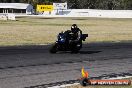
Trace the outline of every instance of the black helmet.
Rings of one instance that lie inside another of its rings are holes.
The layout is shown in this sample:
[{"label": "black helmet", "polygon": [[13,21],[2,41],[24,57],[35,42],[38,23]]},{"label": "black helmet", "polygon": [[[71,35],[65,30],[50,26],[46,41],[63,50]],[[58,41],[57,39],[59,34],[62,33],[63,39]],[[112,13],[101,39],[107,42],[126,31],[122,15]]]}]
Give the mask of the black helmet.
[{"label": "black helmet", "polygon": [[78,25],[74,24],[71,26],[71,30],[74,34],[76,32],[78,27],[76,26]]}]

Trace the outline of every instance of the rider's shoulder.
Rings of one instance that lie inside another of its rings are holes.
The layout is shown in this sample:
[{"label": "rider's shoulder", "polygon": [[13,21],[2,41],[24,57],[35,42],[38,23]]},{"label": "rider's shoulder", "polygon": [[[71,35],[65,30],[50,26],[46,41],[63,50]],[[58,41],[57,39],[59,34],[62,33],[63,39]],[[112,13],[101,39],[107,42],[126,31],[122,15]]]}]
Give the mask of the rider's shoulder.
[{"label": "rider's shoulder", "polygon": [[67,30],[64,32],[71,32],[71,30]]},{"label": "rider's shoulder", "polygon": [[79,28],[76,29],[79,31],[81,31],[81,29]]}]

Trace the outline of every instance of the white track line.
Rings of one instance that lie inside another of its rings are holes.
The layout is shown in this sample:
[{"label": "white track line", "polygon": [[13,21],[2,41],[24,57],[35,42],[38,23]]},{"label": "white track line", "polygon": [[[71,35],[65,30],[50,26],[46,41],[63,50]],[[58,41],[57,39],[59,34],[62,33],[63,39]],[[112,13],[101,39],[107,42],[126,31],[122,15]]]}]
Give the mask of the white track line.
[{"label": "white track line", "polygon": [[125,76],[127,77],[123,77],[111,78],[108,79],[123,79],[128,78],[132,78],[132,76]]},{"label": "white track line", "polygon": [[72,86],[81,84],[79,83],[75,83],[73,84],[67,84],[58,86],[48,87],[49,88],[62,88]]}]

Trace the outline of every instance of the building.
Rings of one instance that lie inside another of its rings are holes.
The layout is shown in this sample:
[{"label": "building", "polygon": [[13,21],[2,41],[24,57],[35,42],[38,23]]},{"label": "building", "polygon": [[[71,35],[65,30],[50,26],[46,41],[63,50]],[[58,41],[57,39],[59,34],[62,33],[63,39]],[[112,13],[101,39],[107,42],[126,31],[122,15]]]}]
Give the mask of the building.
[{"label": "building", "polygon": [[33,6],[31,4],[19,3],[0,3],[0,13],[9,13],[22,14],[32,14],[33,12]]}]

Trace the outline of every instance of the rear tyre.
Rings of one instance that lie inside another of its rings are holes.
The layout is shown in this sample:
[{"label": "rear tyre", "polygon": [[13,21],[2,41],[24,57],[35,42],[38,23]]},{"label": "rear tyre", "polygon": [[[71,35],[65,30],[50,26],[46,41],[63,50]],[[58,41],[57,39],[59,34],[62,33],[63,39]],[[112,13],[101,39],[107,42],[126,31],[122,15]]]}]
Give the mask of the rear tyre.
[{"label": "rear tyre", "polygon": [[71,51],[72,54],[76,54],[80,51],[78,49],[74,49],[72,50]]},{"label": "rear tyre", "polygon": [[72,46],[71,53],[74,53],[75,54],[79,52],[80,48],[76,46]]}]

